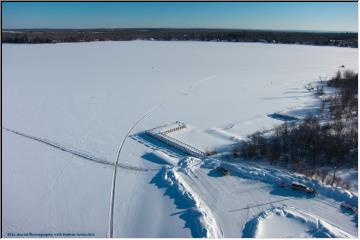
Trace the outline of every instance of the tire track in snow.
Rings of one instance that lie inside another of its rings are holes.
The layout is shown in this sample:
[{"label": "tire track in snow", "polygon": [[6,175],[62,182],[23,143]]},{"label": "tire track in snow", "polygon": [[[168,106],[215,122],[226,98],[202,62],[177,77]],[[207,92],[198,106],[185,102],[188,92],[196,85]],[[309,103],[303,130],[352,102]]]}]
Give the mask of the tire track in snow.
[{"label": "tire track in snow", "polygon": [[129,170],[136,171],[140,171],[144,172],[149,171],[157,171],[160,169],[147,168],[143,168],[129,165],[125,164],[115,164],[103,159],[90,155],[90,154],[78,151],[79,150],[71,149],[70,147],[64,146],[58,143],[44,138],[40,138],[32,135],[26,134],[17,130],[12,129],[4,127],[2,127],[2,129],[15,134],[41,143],[71,154],[76,156],[96,163],[108,165],[112,166],[116,165],[118,167]]},{"label": "tire track in snow", "polygon": [[[132,130],[143,120],[147,117],[154,111],[158,108],[163,105],[163,103],[167,102],[165,98],[158,104],[154,106],[148,111],[139,117],[139,119],[134,123],[133,123],[122,140],[117,152],[117,156],[115,164],[118,165],[119,163],[119,159],[121,152],[126,140],[129,136],[130,135]],[[110,203],[109,218],[109,222],[108,237],[112,238],[113,236],[113,220],[114,204],[115,192],[116,178],[117,168],[114,168],[112,184],[111,191]],[[187,88],[185,90],[181,91],[176,95],[173,97],[176,97],[179,95],[183,94],[188,95],[190,92],[203,84],[207,81],[216,77],[215,75],[208,77],[200,80],[192,84]]]},{"label": "tire track in snow", "polygon": [[[108,235],[111,239],[113,236],[113,218],[115,191],[116,180],[117,172],[117,168],[115,167],[114,169],[112,183],[110,201],[109,220],[109,226]],[[133,129],[143,120],[159,107],[161,106],[161,104],[157,104],[147,112],[144,114],[134,123],[132,125],[127,132],[123,139],[117,152],[117,156],[115,164],[118,165],[119,163],[119,158],[123,147],[127,138],[130,134]]]}]

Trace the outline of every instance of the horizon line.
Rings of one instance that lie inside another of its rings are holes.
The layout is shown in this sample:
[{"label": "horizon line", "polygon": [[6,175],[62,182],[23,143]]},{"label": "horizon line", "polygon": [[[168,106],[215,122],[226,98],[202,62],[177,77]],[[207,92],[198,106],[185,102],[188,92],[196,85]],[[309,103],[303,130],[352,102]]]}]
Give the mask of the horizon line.
[{"label": "horizon line", "polygon": [[358,33],[358,31],[342,30],[304,30],[278,29],[262,29],[240,28],[205,28],[207,27],[199,28],[174,27],[92,27],[78,28],[56,27],[46,28],[48,27],[36,27],[34,28],[2,28],[2,31],[17,30],[100,30],[118,30],[116,29],[123,30],[168,30],[166,29],[173,30],[223,30],[232,31],[230,30],[237,31],[259,31],[282,32],[288,32],[319,33]]}]

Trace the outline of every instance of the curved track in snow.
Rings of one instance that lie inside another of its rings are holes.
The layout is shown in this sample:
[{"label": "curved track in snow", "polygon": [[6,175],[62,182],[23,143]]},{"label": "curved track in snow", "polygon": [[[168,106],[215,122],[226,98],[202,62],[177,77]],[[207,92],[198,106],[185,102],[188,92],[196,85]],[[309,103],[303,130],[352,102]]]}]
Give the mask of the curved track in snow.
[{"label": "curved track in snow", "polygon": [[[111,193],[110,201],[109,220],[109,224],[108,237],[112,238],[113,236],[113,215],[114,207],[115,189],[117,172],[117,168],[115,167],[114,169],[112,182]],[[161,104],[157,104],[159,105],[156,105],[147,112],[144,114],[131,126],[122,140],[122,141],[117,152],[117,156],[115,164],[118,165],[119,163],[119,158],[123,147],[127,138],[135,127],[152,112],[158,108]]]},{"label": "curved track in snow", "polygon": [[[158,104],[154,106],[149,110],[145,113],[139,117],[137,121],[133,123],[122,140],[117,152],[117,156],[115,164],[118,165],[119,163],[119,158],[123,147],[132,130],[143,120],[147,117],[154,111],[158,108],[165,102],[168,102],[164,100]],[[114,168],[114,169],[111,192],[110,204],[109,217],[109,224],[108,237],[112,238],[113,236],[113,218],[114,204],[115,192],[116,178],[117,168]],[[188,94],[194,89],[201,85],[207,81],[214,78],[216,76],[211,76],[200,80],[192,84],[184,90],[179,92],[179,94],[175,95],[175,97],[182,94]]]}]

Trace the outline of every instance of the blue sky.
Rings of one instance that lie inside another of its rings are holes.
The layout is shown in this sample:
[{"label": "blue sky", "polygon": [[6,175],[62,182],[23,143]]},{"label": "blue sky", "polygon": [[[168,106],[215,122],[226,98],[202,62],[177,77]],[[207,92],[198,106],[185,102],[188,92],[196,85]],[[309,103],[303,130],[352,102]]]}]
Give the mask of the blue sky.
[{"label": "blue sky", "polygon": [[331,31],[357,31],[358,27],[357,6],[356,2],[334,3],[305,2],[291,3],[248,3],[244,2],[232,3],[198,3],[194,2],[172,3],[147,3],[141,2],[125,3],[117,2],[93,3],[69,2],[25,3],[8,2],[3,4],[3,28],[132,28],[152,27],[157,28],[223,28],[246,29],[292,30]]}]

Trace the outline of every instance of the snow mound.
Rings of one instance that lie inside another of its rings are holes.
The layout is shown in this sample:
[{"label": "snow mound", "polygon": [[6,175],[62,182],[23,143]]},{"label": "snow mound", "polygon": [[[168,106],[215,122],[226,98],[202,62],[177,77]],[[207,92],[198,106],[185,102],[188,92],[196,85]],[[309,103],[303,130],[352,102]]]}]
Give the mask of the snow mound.
[{"label": "snow mound", "polygon": [[178,162],[178,166],[184,169],[193,171],[193,170],[197,169],[202,165],[203,161],[201,159],[194,157],[185,157],[185,158]]},{"label": "snow mound", "polygon": [[178,161],[178,159],[170,156],[167,154],[163,152],[158,150],[155,150],[151,153],[154,155],[160,159],[161,159],[165,162],[169,164],[174,166],[177,165]]},{"label": "snow mound", "polygon": [[[294,237],[301,238],[306,237],[315,238],[335,238],[353,238],[355,237],[333,225],[311,214],[292,208],[281,207],[283,208],[273,208],[261,213],[256,217],[248,222],[243,229],[243,237],[270,238],[281,238],[285,237],[287,238]],[[279,230],[279,226],[281,226],[281,230]]]},{"label": "snow mound", "polygon": [[[210,210],[207,206],[200,198],[191,188],[177,171],[175,168],[164,168],[162,173],[163,179],[167,184],[169,188],[175,188],[178,193],[183,197],[185,201],[189,202],[193,207],[191,210],[195,212],[193,215],[197,216],[196,220],[195,218],[197,230],[199,237],[214,238],[222,238],[222,231],[218,226],[214,217]],[[194,160],[194,159],[184,162],[190,162]]]}]

